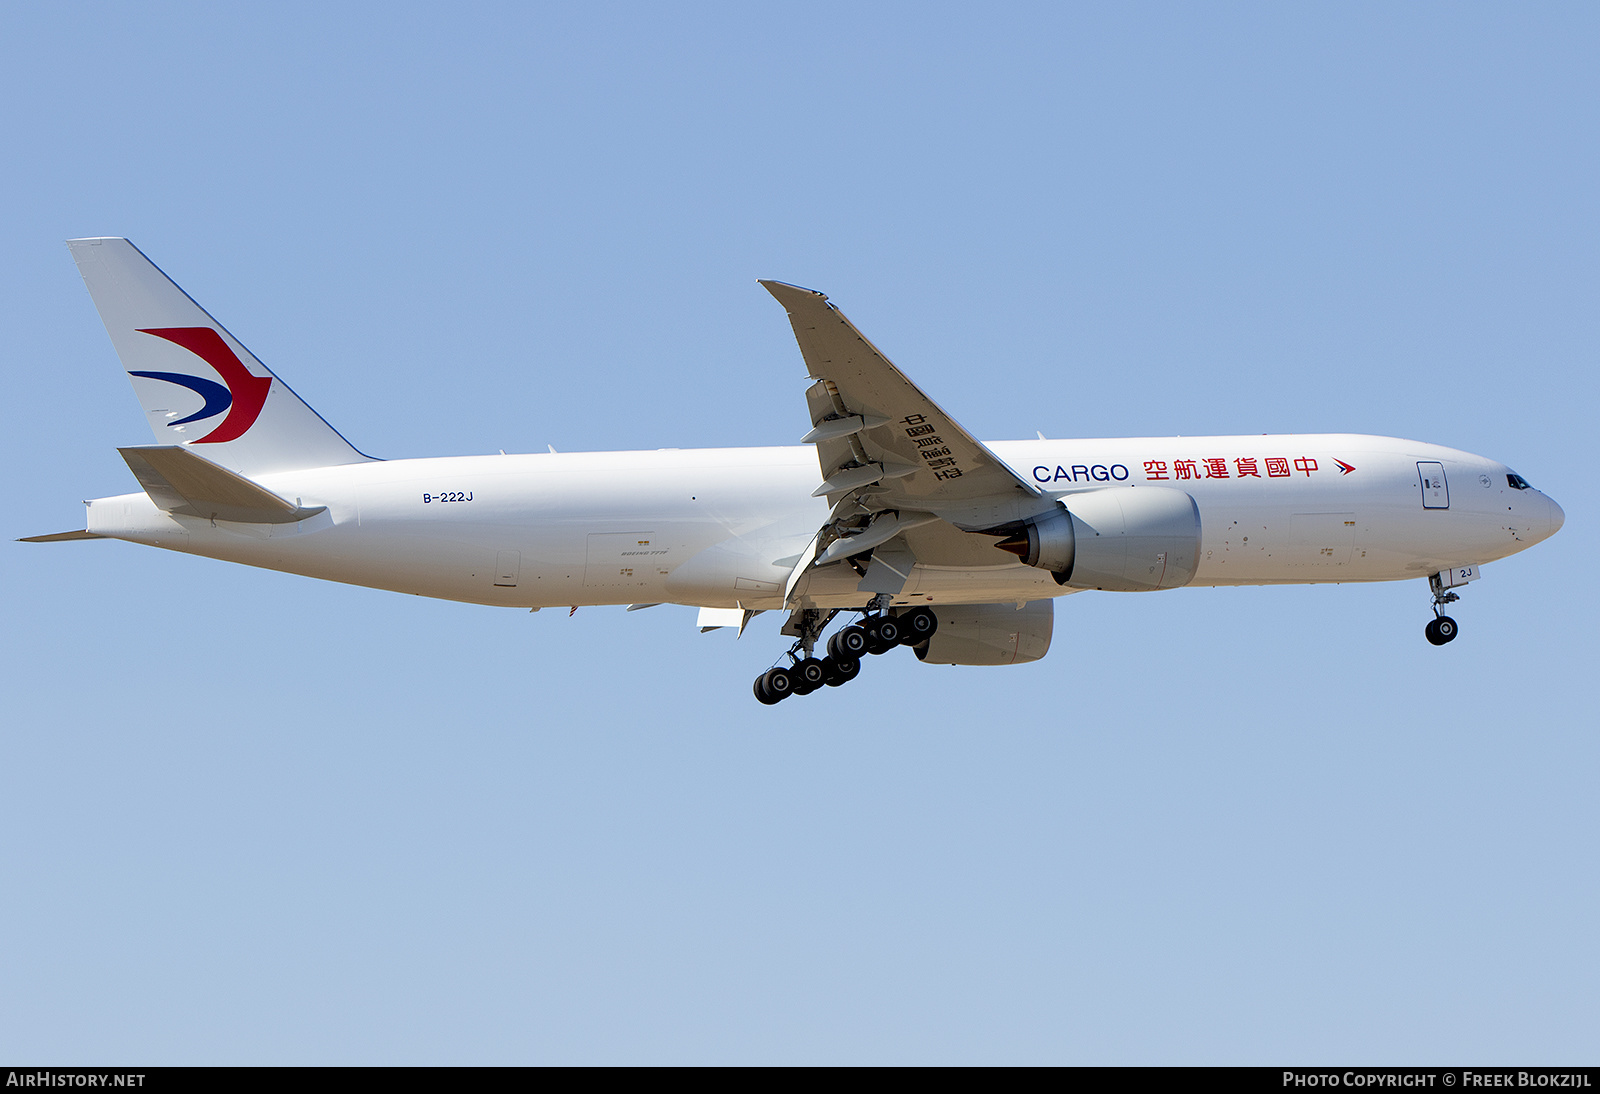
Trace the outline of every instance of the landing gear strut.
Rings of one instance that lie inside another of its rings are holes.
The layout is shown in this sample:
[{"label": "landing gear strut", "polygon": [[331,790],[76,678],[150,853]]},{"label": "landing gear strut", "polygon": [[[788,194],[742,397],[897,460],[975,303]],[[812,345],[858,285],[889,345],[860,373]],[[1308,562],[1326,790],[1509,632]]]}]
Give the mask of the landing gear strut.
[{"label": "landing gear strut", "polygon": [[937,616],[930,608],[920,607],[892,615],[883,611],[884,606],[875,602],[860,623],[843,627],[827,641],[827,657],[817,658],[811,655],[821,632],[836,612],[805,609],[795,612],[782,631],[798,638],[787,654],[792,665],[774,667],[755,679],[753,690],[758,701],[771,706],[792,694],[803,695],[825,686],[839,686],[857,677],[863,655],[882,654],[899,645],[917,646],[927,642],[938,628]]},{"label": "landing gear strut", "polygon": [[1458,626],[1454,619],[1443,613],[1444,606],[1459,600],[1458,594],[1445,588],[1438,575],[1434,575],[1429,578],[1432,595],[1432,607],[1436,617],[1425,626],[1425,636],[1430,643],[1436,646],[1441,646],[1453,640],[1458,635]]}]

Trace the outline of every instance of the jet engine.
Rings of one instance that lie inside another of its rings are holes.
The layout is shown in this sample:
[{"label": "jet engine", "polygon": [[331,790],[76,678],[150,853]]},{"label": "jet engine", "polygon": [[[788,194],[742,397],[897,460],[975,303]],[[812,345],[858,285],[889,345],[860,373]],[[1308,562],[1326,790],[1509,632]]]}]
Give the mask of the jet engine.
[{"label": "jet engine", "polygon": [[1000,665],[1024,663],[1039,660],[1048,652],[1053,632],[1053,600],[1029,601],[1019,609],[1013,604],[954,605],[936,608],[938,627],[926,644],[914,647],[919,660],[933,664]]},{"label": "jet engine", "polygon": [[1121,591],[1145,591],[1180,587],[1192,581],[1199,562],[1201,529],[1198,509],[1192,497],[1181,490],[1164,487],[1123,487],[1083,492],[1061,499],[1056,510],[1027,522],[1022,529],[996,545],[1030,565],[1050,571],[1059,585],[1076,588]]}]

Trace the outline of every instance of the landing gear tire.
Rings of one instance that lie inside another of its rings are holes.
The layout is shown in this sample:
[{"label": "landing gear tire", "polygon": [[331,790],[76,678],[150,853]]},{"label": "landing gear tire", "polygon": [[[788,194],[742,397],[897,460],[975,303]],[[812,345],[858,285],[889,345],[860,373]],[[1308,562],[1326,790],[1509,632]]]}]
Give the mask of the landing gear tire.
[{"label": "landing gear tire", "polygon": [[1455,621],[1450,617],[1441,615],[1428,623],[1425,629],[1425,634],[1429,642],[1436,646],[1441,646],[1453,640],[1458,635],[1458,627]]},{"label": "landing gear tire", "polygon": [[861,663],[858,659],[831,657],[822,662],[828,669],[825,685],[837,687],[853,679],[860,673]]},{"label": "landing gear tire", "polygon": [[837,660],[857,660],[868,651],[869,640],[867,632],[859,626],[851,625],[842,629],[830,638],[828,644],[828,651]]},{"label": "landing gear tire", "polygon": [[875,655],[881,655],[899,644],[904,631],[898,620],[893,616],[868,617],[860,627],[867,637],[866,652]]},{"label": "landing gear tire", "polygon": [[757,699],[769,706],[775,704],[794,692],[795,681],[789,670],[777,666],[758,678],[755,685]]},{"label": "landing gear tire", "polygon": [[906,645],[915,646],[927,641],[936,632],[938,624],[937,616],[930,608],[919,607],[901,615],[898,619],[904,633],[901,642]]},{"label": "landing gear tire", "polygon": [[899,618],[891,616],[882,616],[877,619],[876,636],[880,645],[886,650],[892,648],[900,643],[907,632]]},{"label": "landing gear tire", "polygon": [[824,686],[827,681],[828,671],[824,661],[816,658],[807,658],[797,663],[792,669],[788,670],[793,682],[793,693],[799,695],[807,694]]}]

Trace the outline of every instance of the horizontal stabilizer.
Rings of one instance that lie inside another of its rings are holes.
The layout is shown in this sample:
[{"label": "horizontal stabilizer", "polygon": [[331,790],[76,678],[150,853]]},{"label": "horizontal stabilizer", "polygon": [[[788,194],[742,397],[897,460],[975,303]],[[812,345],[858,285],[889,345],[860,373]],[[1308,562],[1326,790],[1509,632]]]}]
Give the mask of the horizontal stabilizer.
[{"label": "horizontal stabilizer", "polygon": [[323,512],[326,507],[302,508],[246,478],[178,446],[144,446],[117,449],[141,485],[157,507],[169,513],[236,522],[278,524],[293,523]]},{"label": "horizontal stabilizer", "polygon": [[81,530],[21,538],[17,542],[26,542],[43,543],[108,538],[102,535],[85,530]]}]

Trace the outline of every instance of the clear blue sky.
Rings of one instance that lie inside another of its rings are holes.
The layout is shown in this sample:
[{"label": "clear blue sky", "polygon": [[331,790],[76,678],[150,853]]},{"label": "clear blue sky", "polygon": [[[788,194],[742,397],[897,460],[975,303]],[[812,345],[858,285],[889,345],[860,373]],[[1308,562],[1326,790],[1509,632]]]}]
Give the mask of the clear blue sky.
[{"label": "clear blue sky", "polygon": [[1593,1062],[1600,1047],[1594,590],[1600,15],[1593,5],[721,5],[322,5],[17,5],[0,13],[0,242],[11,537],[82,527],[79,500],[135,489],[114,447],[151,439],[62,239],[127,234],[359,446],[379,456],[792,443],[805,428],[803,367],[782,312],[754,281],[769,276],[822,289],[930,394],[984,438],[1352,431],[1434,440],[1505,460],[1567,509],[1557,538],[1486,569],[1457,607],[1461,639],[1429,647],[1424,583],[1079,595],[1059,604],[1054,650],[1043,663],[1008,669],[928,668],[905,656],[877,658],[854,685],[766,710],[748,688],[783,645],[766,615],[745,636],[695,633],[691,609],[510,612],[331,585],[118,543],[0,544],[0,1059],[59,1063],[862,1062]]}]

